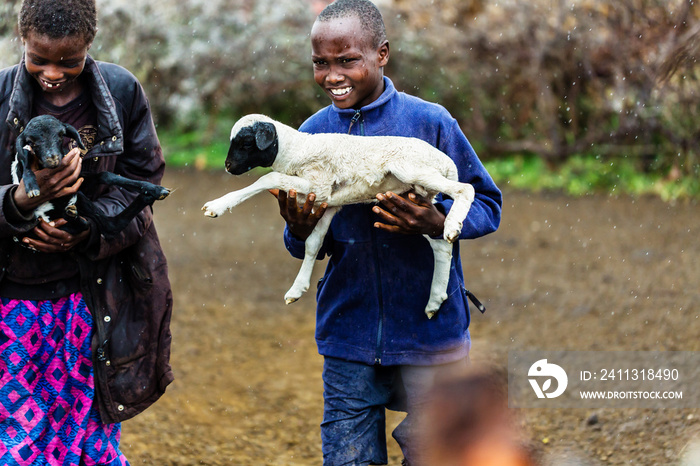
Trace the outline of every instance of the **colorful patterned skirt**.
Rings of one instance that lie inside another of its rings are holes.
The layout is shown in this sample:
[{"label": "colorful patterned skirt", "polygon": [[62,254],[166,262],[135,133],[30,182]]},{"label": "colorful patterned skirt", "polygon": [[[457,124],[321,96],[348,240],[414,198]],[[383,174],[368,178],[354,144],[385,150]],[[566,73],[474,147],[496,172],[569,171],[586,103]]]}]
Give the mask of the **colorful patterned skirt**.
[{"label": "colorful patterned skirt", "polygon": [[97,408],[94,404],[95,388],[91,355],[92,317],[80,292],[70,296],[50,301],[31,301],[0,298],[0,465],[129,465],[119,449],[121,424],[102,424]]}]

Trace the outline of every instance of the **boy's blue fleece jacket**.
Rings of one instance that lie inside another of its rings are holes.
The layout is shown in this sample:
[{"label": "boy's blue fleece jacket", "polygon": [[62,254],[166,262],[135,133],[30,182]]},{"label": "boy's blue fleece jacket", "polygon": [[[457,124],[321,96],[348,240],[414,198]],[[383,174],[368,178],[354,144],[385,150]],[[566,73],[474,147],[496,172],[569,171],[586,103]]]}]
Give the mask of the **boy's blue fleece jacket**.
[{"label": "boy's blue fleece jacket", "polygon": [[[470,346],[468,301],[465,291],[458,242],[454,243],[453,255],[447,299],[433,319],[428,319],[424,311],[428,299],[433,270],[433,254],[427,240],[421,235],[390,234],[372,226],[379,219],[371,210],[372,204],[359,204],[345,207],[334,217],[319,257],[330,256],[326,271],[318,286],[316,338],[320,354],[370,364],[396,365],[401,364],[422,365],[446,363],[467,356]],[[473,239],[495,231],[499,227],[502,201],[501,193],[480,161],[456,121],[443,107],[397,91],[390,79],[385,77],[385,90],[378,100],[360,109],[359,115],[352,109],[343,110],[331,105],[311,116],[298,130],[309,133],[348,133],[353,116],[360,118],[352,125],[351,134],[408,136],[420,138],[442,150],[454,160],[458,168],[460,181],[471,183],[475,189],[476,196],[463,227],[460,239]],[[285,245],[293,256],[301,259],[304,255],[304,242],[293,236],[286,227],[284,235]],[[447,213],[453,202],[438,195],[439,208]]]}]

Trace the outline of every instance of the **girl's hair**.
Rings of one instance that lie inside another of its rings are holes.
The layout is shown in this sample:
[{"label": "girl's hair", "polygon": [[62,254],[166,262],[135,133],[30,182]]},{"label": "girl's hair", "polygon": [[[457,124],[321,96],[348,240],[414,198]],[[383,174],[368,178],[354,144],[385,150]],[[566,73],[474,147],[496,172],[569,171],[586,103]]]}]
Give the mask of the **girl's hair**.
[{"label": "girl's hair", "polygon": [[325,8],[318,16],[317,21],[323,22],[329,20],[354,16],[360,20],[363,30],[368,33],[374,47],[378,47],[387,40],[385,26],[381,13],[373,3],[367,0],[336,0]]},{"label": "girl's hair", "polygon": [[97,16],[95,0],[23,0],[19,15],[19,31],[21,38],[26,39],[30,31],[56,39],[60,39],[69,36],[81,36],[88,44],[92,42],[97,32]]}]

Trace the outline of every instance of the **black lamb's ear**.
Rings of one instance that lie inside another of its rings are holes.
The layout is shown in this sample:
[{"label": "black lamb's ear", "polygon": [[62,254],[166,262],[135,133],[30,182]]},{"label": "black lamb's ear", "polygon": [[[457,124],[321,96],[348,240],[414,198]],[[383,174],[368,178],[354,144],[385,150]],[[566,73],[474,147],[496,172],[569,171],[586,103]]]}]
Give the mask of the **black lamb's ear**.
[{"label": "black lamb's ear", "polygon": [[22,132],[16,139],[15,146],[17,154],[18,153],[22,154],[26,154],[26,149],[24,149],[26,142],[25,132]]},{"label": "black lamb's ear", "polygon": [[266,122],[259,122],[254,125],[256,145],[259,150],[265,150],[273,144],[276,138],[276,130],[274,124]]},{"label": "black lamb's ear", "polygon": [[80,149],[85,150],[86,148],[81,139],[81,137],[79,133],[72,125],[65,123],[63,123],[64,127],[66,131],[66,135],[71,138],[74,139],[80,148]]}]

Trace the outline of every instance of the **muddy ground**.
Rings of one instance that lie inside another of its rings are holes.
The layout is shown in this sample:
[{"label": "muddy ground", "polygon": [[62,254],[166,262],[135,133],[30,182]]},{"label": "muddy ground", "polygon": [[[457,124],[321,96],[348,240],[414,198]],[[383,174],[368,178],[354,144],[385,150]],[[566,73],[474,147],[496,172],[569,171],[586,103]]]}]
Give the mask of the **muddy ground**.
[{"label": "muddy ground", "polygon": [[[289,307],[282,298],[301,264],[286,253],[281,240],[282,221],[271,195],[258,196],[220,219],[206,219],[200,210],[203,203],[251,182],[251,176],[235,178],[222,172],[168,171],[163,184],[176,189],[171,197],[157,205],[156,222],[168,257],[175,299],[172,364],[177,378],[162,399],[145,413],[123,424],[122,449],[133,464],[164,465],[320,465],[319,423],[322,411],[321,357],[317,354],[314,339],[314,290]],[[505,190],[502,226],[497,233],[462,246],[462,255],[468,287],[488,306],[486,314],[473,313],[471,328],[473,339],[472,359],[506,366],[509,350],[544,349],[573,350],[700,350],[700,244],[700,205],[686,201],[670,205],[655,198],[597,195],[574,199],[562,195],[509,192]],[[689,438],[700,431],[700,408],[686,409],[564,409],[520,410],[528,436],[556,464],[565,464],[564,458],[576,459],[576,464],[633,465],[674,464]],[[400,451],[390,444],[390,464],[399,465]],[[399,414],[391,414],[389,429],[401,419]],[[586,421],[597,415],[595,425]],[[315,268],[318,276],[325,263]]]}]

